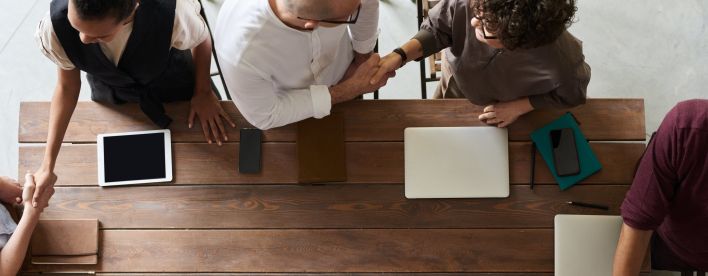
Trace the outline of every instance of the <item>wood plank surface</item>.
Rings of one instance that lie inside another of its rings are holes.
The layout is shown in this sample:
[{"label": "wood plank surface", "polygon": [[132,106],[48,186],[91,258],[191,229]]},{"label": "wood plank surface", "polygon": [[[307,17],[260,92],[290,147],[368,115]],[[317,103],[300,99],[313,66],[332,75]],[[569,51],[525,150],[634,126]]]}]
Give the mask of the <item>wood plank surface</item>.
[{"label": "wood plank surface", "polygon": [[[145,276],[170,276],[183,275],[206,276],[242,275],[257,276],[288,276],[292,275],[303,276],[371,276],[375,275],[380,276],[384,273],[190,273],[186,274],[176,273],[91,273],[88,275],[105,276],[134,276],[138,275]],[[426,272],[424,273],[385,273],[386,276],[422,275],[445,276],[467,275],[472,276],[553,276],[553,273],[486,273],[482,272],[478,273],[463,272],[451,273],[440,273]],[[86,276],[88,273],[54,272],[56,273],[48,272],[36,273],[21,273],[17,275],[30,276]],[[641,276],[650,276],[650,273],[640,273]]]},{"label": "wood plank surface", "polygon": [[[553,272],[553,233],[552,229],[526,230],[494,229],[485,230],[467,229],[427,229],[275,230],[249,230],[101,230],[100,264],[95,266],[66,267],[60,269],[105,272],[432,272]],[[30,266],[27,271],[54,270],[56,266]]]},{"label": "wood plank surface", "polygon": [[[51,207],[42,214],[42,219],[99,219],[102,229],[172,228],[206,229],[301,228],[517,228],[552,228],[554,216],[558,214],[576,214],[617,215],[628,186],[612,185],[579,186],[562,192],[555,186],[540,186],[532,190],[525,186],[512,186],[509,199],[405,199],[403,185],[324,185],[320,186],[280,185],[259,186],[234,185],[225,186],[130,187],[126,188],[66,187],[58,188],[50,203]],[[610,211],[605,211],[566,205],[567,201],[591,202],[610,206]]]},{"label": "wood plank surface", "polygon": [[[238,143],[227,144],[221,147],[202,143],[193,144],[173,144],[174,184],[286,184],[297,183],[297,166],[296,145],[292,143],[267,143],[263,145],[263,165],[261,175],[246,175],[238,174]],[[400,142],[349,142],[346,146],[346,159],[348,178],[347,183],[404,183],[404,145]],[[627,184],[631,182],[635,165],[644,150],[644,143],[590,143],[603,166],[603,170],[582,182],[588,184]],[[96,144],[65,145],[60,152],[55,170],[59,178],[57,186],[76,186],[97,185]],[[530,144],[525,142],[510,143],[510,179],[512,184],[528,184],[530,176]],[[43,158],[44,147],[30,146],[20,146],[19,175],[39,168]],[[555,183],[540,155],[536,155],[536,184],[551,184]]]},{"label": "wood plank surface", "polygon": [[[204,276],[244,275],[261,276],[283,276],[287,275],[308,276],[371,276],[376,275],[381,276],[383,273],[190,273],[187,275]],[[468,273],[470,272],[462,273],[385,273],[386,276],[420,275],[449,276],[463,275],[476,276],[551,276],[555,274],[551,273]],[[167,273],[96,273],[90,275],[105,276],[134,276],[138,275],[153,276],[172,276],[181,275],[183,274]],[[47,275],[54,276],[85,276],[88,274],[72,273],[21,273],[18,275],[33,276]],[[641,276],[648,276],[651,274],[645,273],[640,273]]]},{"label": "wood plank surface", "polygon": [[[403,128],[410,127],[454,126],[478,126],[483,125],[477,118],[483,108],[473,105],[466,100],[371,100],[355,101],[335,106],[332,112],[343,114],[346,119],[346,141],[403,141]],[[528,141],[531,132],[555,119],[567,111],[572,111],[582,124],[581,128],[589,140],[603,140],[607,141],[624,140],[644,141],[646,137],[645,128],[644,103],[642,99],[589,99],[587,104],[570,110],[540,110],[527,114],[509,128],[511,141]],[[109,106],[91,102],[80,102],[75,111],[65,137],[65,142],[95,142],[97,134],[156,129],[135,104],[116,106]],[[50,102],[22,102],[20,114],[19,143],[46,143]],[[175,120],[171,127],[174,142],[203,142],[204,138],[199,126],[192,129],[187,129],[188,102],[166,105],[167,112]],[[292,142],[296,139],[295,127],[291,125],[265,132],[264,141]],[[236,121],[239,127],[249,126],[231,102],[222,102],[222,106]],[[230,141],[237,141],[239,137],[237,129],[229,129]]]}]

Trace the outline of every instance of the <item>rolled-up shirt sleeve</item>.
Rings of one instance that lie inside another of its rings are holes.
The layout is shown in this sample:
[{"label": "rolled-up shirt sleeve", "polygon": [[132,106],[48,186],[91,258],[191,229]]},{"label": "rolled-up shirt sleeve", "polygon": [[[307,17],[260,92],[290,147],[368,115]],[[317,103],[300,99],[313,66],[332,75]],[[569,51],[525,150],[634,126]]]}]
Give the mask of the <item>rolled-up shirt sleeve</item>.
[{"label": "rolled-up shirt sleeve", "polygon": [[75,66],[68,57],[58,39],[53,29],[51,19],[48,12],[43,19],[37,25],[34,36],[36,43],[42,54],[55,64],[62,70],[71,70],[75,69]]},{"label": "rolled-up shirt sleeve", "polygon": [[379,33],[379,29],[378,25],[379,21],[379,0],[362,0],[360,14],[356,24],[351,25],[349,28],[349,32],[352,39],[353,50],[361,54],[366,54],[373,51],[377,42]]},{"label": "rolled-up shirt sleeve", "polygon": [[452,26],[454,21],[456,0],[443,0],[428,11],[428,16],[423,22],[420,27],[420,30],[413,38],[421,43],[423,50],[423,58],[436,53],[452,45]]},{"label": "rolled-up shirt sleeve", "polygon": [[327,85],[312,85],[306,88],[280,91],[274,86],[274,82],[264,73],[247,61],[242,60],[237,64],[233,64],[225,58],[222,62],[223,75],[230,92],[237,107],[247,121],[257,128],[265,130],[282,126],[309,118],[321,118],[330,114],[331,106],[331,96]]},{"label": "rolled-up shirt sleeve", "polygon": [[674,110],[667,115],[659,129],[650,143],[640,163],[631,187],[621,207],[621,215],[625,223],[631,227],[642,230],[656,230],[662,223],[669,211],[671,203],[674,199],[676,186],[679,182],[673,162],[677,157],[675,145],[677,145],[675,123],[677,114]]}]

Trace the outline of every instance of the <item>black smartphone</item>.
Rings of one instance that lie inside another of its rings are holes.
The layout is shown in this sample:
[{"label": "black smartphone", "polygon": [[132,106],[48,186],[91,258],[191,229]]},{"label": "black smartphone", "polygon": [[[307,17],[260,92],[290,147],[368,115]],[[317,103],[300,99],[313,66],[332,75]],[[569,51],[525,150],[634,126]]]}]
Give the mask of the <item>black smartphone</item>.
[{"label": "black smartphone", "polygon": [[562,128],[564,129],[550,130],[550,138],[552,145],[552,150],[555,167],[558,176],[570,176],[580,174],[580,169],[578,155],[575,140],[574,130],[571,128]]},{"label": "black smartphone", "polygon": [[259,129],[252,129],[249,128],[245,129],[241,129],[240,132],[239,161],[239,173],[259,173],[261,169],[261,154],[262,131]]}]

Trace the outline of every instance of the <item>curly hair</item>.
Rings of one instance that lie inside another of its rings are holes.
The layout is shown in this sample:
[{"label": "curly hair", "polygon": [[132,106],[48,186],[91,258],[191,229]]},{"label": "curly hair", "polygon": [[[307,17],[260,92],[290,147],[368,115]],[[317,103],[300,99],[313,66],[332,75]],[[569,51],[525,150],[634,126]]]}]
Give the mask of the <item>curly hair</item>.
[{"label": "curly hair", "polygon": [[93,20],[106,18],[108,16],[114,17],[118,23],[119,22],[127,18],[131,15],[137,4],[137,0],[72,0],[78,15],[82,20]]},{"label": "curly hair", "polygon": [[541,46],[554,42],[573,22],[574,16],[577,10],[575,0],[470,0],[473,13],[484,22],[486,28],[497,36],[506,49],[513,50],[517,48],[527,49]]}]

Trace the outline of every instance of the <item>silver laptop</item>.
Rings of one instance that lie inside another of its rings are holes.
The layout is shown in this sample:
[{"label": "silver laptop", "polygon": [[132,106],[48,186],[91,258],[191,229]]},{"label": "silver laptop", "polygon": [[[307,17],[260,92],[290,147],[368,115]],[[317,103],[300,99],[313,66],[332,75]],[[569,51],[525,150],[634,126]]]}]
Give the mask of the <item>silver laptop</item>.
[{"label": "silver laptop", "polygon": [[612,275],[613,260],[619,237],[622,224],[622,217],[617,216],[574,215],[557,215],[554,220],[555,228],[554,232],[555,246],[555,276],[597,276]]},{"label": "silver laptop", "polygon": [[428,128],[406,128],[404,136],[405,152],[405,197],[410,198],[503,198],[509,196],[509,172],[508,133],[506,129],[491,127],[432,127]]}]

